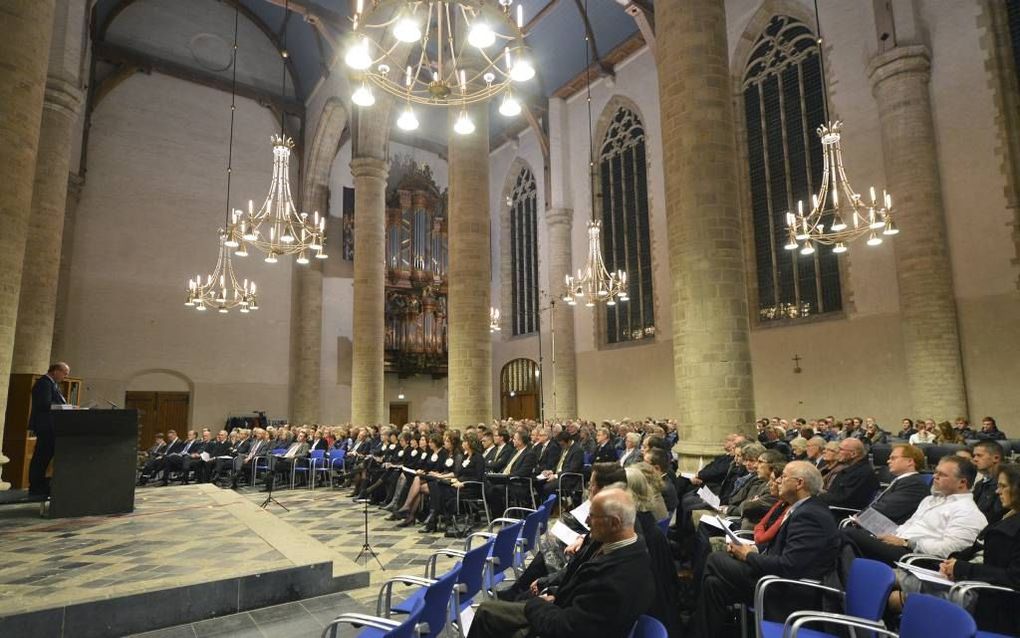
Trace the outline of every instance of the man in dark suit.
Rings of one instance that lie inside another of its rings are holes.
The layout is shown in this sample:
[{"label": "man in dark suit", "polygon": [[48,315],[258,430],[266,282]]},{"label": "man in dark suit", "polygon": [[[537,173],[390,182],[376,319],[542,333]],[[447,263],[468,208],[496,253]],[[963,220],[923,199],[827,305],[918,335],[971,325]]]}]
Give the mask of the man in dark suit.
[{"label": "man in dark suit", "polygon": [[268,438],[268,432],[261,428],[255,428],[252,433],[251,443],[246,453],[238,453],[233,460],[233,476],[231,482],[231,488],[235,490],[238,486],[238,481],[246,472],[258,459],[268,457],[271,451],[272,445]]},{"label": "man in dark suit", "polygon": [[[838,530],[826,504],[817,497],[822,485],[821,473],[811,463],[796,461],[786,465],[781,478],[779,497],[790,505],[779,530],[774,539],[765,546],[728,544],[726,553],[718,552],[709,555],[692,626],[692,635],[698,638],[714,638],[720,635],[727,607],[736,602],[751,603],[756,582],[763,576],[774,575],[784,578],[820,580],[834,570],[839,546]],[[768,612],[770,616],[800,608],[805,601],[791,590],[785,590],[779,606],[770,601]]]},{"label": "man in dark suit", "polygon": [[[560,482],[560,475],[564,473],[580,474],[583,470],[584,454],[583,449],[576,442],[576,437],[571,435],[567,430],[563,430],[557,438],[561,451],[555,467],[551,470],[543,471],[539,477],[544,477],[541,490],[543,499],[549,495],[558,493]],[[581,477],[569,477],[564,485],[564,489],[581,491]]]},{"label": "man in dark suit", "polygon": [[871,503],[879,486],[879,482],[873,467],[867,458],[864,444],[857,438],[847,438],[839,442],[838,460],[846,466],[839,470],[829,485],[829,489],[818,496],[826,505],[857,510],[863,509]]},{"label": "man in dark suit", "polygon": [[896,523],[901,524],[911,517],[922,500],[930,494],[930,483],[917,471],[924,466],[925,455],[922,450],[914,446],[905,444],[893,446],[887,464],[894,480],[875,499],[869,507],[877,511]]},{"label": "man in dark suit", "polygon": [[536,458],[536,465],[534,469],[534,477],[545,471],[553,471],[558,463],[561,453],[560,446],[554,441],[550,439],[550,432],[545,426],[540,426],[534,429],[532,436],[532,442],[535,450]]},{"label": "man in dark suit", "polygon": [[200,454],[198,459],[190,464],[196,470],[196,480],[201,483],[210,482],[215,468],[221,467],[218,461],[232,462],[232,458],[218,458],[225,456],[232,456],[226,430],[221,430],[217,435],[215,440],[210,441],[203,447],[203,454]]},{"label": "man in dark suit", "polygon": [[486,468],[486,472],[495,473],[501,473],[514,455],[515,450],[511,442],[511,438],[507,431],[502,429],[497,429],[494,433],[494,438],[495,450],[492,461],[487,463]]},{"label": "man in dark suit", "polygon": [[166,444],[160,452],[151,456],[144,466],[138,481],[139,485],[145,485],[150,479],[154,479],[166,466],[166,462],[168,455],[180,453],[186,443],[178,438],[176,431],[171,429],[167,431],[167,435]]},{"label": "man in dark suit", "polygon": [[632,496],[623,489],[603,489],[592,499],[590,517],[592,538],[600,547],[589,560],[572,562],[562,582],[554,592],[543,593],[524,602],[489,601],[479,605],[468,638],[507,638],[525,635],[539,635],[549,638],[625,638],[640,614],[646,612],[655,592],[654,580],[650,578],[651,562],[644,542],[634,530],[636,511]]},{"label": "man in dark suit", "polygon": [[[168,485],[171,472],[178,471],[183,472],[182,484],[187,484],[187,477],[190,470],[190,466],[194,459],[199,458],[206,441],[198,437],[197,431],[188,431],[188,438],[185,442],[180,452],[171,453],[166,456],[165,470],[163,476],[162,485]],[[208,434],[208,429],[204,434]]]},{"label": "man in dark suit", "polygon": [[50,405],[57,404],[62,405],[68,403],[61,393],[59,385],[70,373],[69,365],[60,361],[49,366],[47,373],[39,378],[33,386],[32,393],[31,410],[28,427],[36,434],[36,444],[29,470],[29,494],[43,496],[49,496],[49,482],[45,475],[54,454],[55,439]]},{"label": "man in dark suit", "polygon": [[618,454],[612,440],[612,436],[609,429],[605,427],[600,427],[596,432],[596,441],[597,445],[592,462],[592,464],[603,462],[616,462],[618,459]]},{"label": "man in dark suit", "polygon": [[[527,493],[528,481],[523,480],[532,478],[537,459],[535,452],[527,445],[526,434],[521,431],[516,431],[513,436],[514,453],[504,468],[502,472],[487,474],[486,496],[493,512],[501,516],[506,506],[507,490],[511,496],[520,499],[531,498]],[[511,478],[518,479],[511,482]]]},{"label": "man in dark suit", "polygon": [[1003,448],[998,442],[989,439],[980,441],[973,446],[973,462],[978,472],[978,477],[973,486],[973,498],[978,507],[988,520],[989,524],[994,523],[1001,519],[1004,513],[1001,500],[996,492],[999,472],[1002,460],[1005,456]]}]

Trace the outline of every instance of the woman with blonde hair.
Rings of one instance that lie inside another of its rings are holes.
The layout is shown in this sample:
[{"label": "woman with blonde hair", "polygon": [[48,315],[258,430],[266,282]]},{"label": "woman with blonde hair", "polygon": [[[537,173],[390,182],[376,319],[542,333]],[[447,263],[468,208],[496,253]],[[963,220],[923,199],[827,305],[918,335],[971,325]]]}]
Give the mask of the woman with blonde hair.
[{"label": "woman with blonde hair", "polygon": [[662,484],[662,479],[655,468],[644,462],[639,462],[624,468],[627,476],[627,487],[633,495],[638,512],[650,512],[656,521],[664,520],[669,514],[661,494]]}]

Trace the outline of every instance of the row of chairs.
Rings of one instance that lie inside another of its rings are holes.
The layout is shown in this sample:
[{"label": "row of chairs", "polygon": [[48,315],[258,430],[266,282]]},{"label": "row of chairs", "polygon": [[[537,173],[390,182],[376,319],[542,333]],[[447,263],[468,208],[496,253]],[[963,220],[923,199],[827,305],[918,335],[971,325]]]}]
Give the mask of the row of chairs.
[{"label": "row of chairs", "polygon": [[[314,489],[316,481],[320,477],[332,487],[336,478],[342,478],[346,473],[346,450],[342,449],[328,450],[312,450],[307,457],[296,458],[291,466],[290,487],[294,487],[298,477],[306,477],[309,489]],[[251,480],[252,486],[256,483],[259,472],[265,473],[270,470],[271,460],[269,456],[254,458],[251,469]],[[270,455],[279,457],[286,453],[286,448],[273,449]]]}]

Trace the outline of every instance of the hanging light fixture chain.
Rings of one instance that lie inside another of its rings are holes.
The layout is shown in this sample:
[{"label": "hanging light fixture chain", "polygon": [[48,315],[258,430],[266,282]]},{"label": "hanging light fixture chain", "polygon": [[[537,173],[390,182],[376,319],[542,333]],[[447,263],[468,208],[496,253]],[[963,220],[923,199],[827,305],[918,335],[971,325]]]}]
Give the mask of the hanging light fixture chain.
[{"label": "hanging light fixture chain", "polygon": [[820,74],[820,79],[822,87],[823,107],[823,122],[829,122],[829,111],[830,113],[828,90],[826,78],[825,63],[825,59],[823,51],[824,46],[823,41],[820,23],[820,16],[818,8],[818,0],[814,0],[814,8],[816,23],[816,41],[818,49],[818,53]]},{"label": "hanging light fixture chain", "polygon": [[230,228],[232,212],[230,202],[232,170],[232,151],[235,120],[236,98],[237,60],[239,21],[239,5],[235,5],[234,38],[232,52],[232,70],[231,93],[230,120],[228,150],[227,183],[226,194],[226,215],[225,230]]}]

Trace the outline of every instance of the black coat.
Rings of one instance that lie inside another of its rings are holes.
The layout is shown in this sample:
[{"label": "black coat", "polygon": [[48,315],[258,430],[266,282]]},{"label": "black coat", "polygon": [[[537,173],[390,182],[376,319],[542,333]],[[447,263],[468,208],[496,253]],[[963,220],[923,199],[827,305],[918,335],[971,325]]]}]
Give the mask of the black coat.
[{"label": "black coat", "polygon": [[827,491],[818,496],[827,505],[861,510],[868,507],[879,487],[879,482],[876,474],[870,462],[866,460],[861,460],[853,464],[845,467],[835,475]]},{"label": "black coat", "polygon": [[997,475],[993,477],[976,482],[973,491],[973,497],[976,504],[991,525],[1001,519],[1004,513],[1003,510],[1001,500],[996,493],[997,483]]},{"label": "black coat", "polygon": [[825,503],[817,497],[812,497],[799,504],[787,518],[772,541],[760,549],[760,553],[749,553],[746,562],[757,570],[758,576],[773,575],[791,579],[808,579],[821,580],[834,570],[840,542],[838,530],[834,519]]},{"label": "black coat", "polygon": [[647,577],[652,564],[644,542],[639,538],[636,542],[606,555],[598,555],[580,565],[560,586],[552,603],[540,598],[532,598],[526,602],[524,611],[530,625],[530,635],[539,635],[543,638],[625,638],[639,616],[647,610],[655,592],[654,580]]},{"label": "black coat", "polygon": [[32,396],[31,411],[29,419],[29,428],[37,434],[41,433],[45,436],[52,434],[52,417],[50,408],[52,404],[66,404],[66,401],[60,392],[56,383],[49,375],[43,375],[35,383],[32,389]]},{"label": "black coat", "polygon": [[715,488],[726,480],[730,473],[733,457],[725,454],[716,457],[697,473],[697,477],[711,488]]},{"label": "black coat", "polygon": [[882,514],[897,524],[902,524],[913,515],[921,501],[931,493],[929,484],[921,474],[914,474],[894,481],[878,498],[870,507]]},{"label": "black coat", "polygon": [[515,453],[515,449],[512,444],[506,443],[502,449],[494,453],[494,459],[487,466],[487,472],[502,472]]},{"label": "black coat", "polygon": [[611,441],[597,447],[594,454],[593,463],[606,462],[617,462],[618,458],[618,454],[616,449],[613,445]]},{"label": "black coat", "polygon": [[[957,559],[954,568],[954,581],[976,580],[1020,590],[1020,515],[1014,514],[990,525],[981,532],[975,545],[954,555]],[[1020,614],[1017,610],[1016,596],[978,590],[978,602],[973,614],[980,630],[1011,635],[1020,635]],[[982,539],[984,550],[983,564],[970,562],[979,549]]]},{"label": "black coat", "polygon": [[[560,466],[560,473],[582,473],[584,466],[584,452],[580,444],[574,443],[568,448],[560,453],[563,460],[562,466]],[[555,464],[553,469],[555,470]]]},{"label": "black coat", "polygon": [[540,453],[537,459],[534,473],[537,474],[545,470],[554,471],[560,456],[561,451],[559,445],[554,441],[549,441],[544,447],[540,449]]}]

